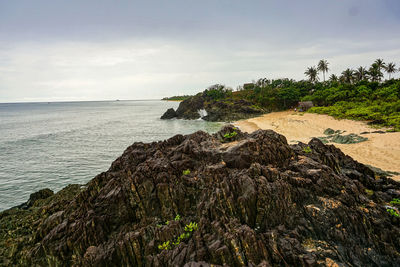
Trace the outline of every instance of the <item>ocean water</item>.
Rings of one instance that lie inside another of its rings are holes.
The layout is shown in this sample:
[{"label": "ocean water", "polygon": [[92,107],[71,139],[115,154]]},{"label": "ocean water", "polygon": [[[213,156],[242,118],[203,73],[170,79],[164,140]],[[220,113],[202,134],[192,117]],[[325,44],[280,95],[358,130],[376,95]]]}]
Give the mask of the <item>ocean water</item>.
[{"label": "ocean water", "polygon": [[166,139],[176,134],[187,134],[200,130],[214,132],[220,129],[221,124],[197,120],[162,120],[158,118],[170,107],[177,108],[179,103],[166,101],[104,101],[98,102],[31,103],[0,104],[0,211],[22,203],[28,200],[30,194],[46,187],[51,189],[55,192],[72,183],[84,184],[100,172],[107,170],[115,159],[122,154],[125,148],[137,141],[148,142]]}]

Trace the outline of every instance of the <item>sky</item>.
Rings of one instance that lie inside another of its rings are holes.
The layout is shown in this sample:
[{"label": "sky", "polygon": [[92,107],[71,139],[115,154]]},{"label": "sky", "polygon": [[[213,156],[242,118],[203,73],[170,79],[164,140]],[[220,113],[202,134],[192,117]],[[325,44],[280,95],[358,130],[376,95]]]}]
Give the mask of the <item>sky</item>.
[{"label": "sky", "polygon": [[72,101],[101,100],[157,99],[172,95],[195,94],[213,84],[220,83],[235,88],[239,85],[260,78],[282,78],[305,79],[304,72],[306,68],[317,64],[320,59],[328,60],[331,73],[338,74],[347,67],[369,66],[376,58],[382,58],[387,62],[395,62],[400,68],[400,0],[308,0],[304,1],[286,0],[273,1],[263,0],[161,0],[155,1],[83,0],[20,0],[16,1],[0,0],[0,102]]}]

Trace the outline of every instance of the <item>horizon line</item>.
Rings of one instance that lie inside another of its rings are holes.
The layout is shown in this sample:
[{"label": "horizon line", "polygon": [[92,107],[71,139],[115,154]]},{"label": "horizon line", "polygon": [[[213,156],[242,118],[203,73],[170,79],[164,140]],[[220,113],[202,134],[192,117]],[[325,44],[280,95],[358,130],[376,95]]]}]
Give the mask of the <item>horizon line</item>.
[{"label": "horizon line", "polygon": [[49,103],[66,103],[85,102],[113,102],[132,101],[148,101],[163,100],[160,98],[156,98],[152,99],[123,99],[103,100],[66,100],[46,101],[22,101],[4,102],[0,102],[0,104],[30,104]]}]

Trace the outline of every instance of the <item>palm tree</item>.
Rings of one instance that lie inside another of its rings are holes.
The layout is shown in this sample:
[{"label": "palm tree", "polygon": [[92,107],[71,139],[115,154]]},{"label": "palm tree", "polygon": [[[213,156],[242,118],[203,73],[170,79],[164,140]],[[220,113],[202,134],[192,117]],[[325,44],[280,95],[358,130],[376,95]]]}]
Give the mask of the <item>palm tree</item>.
[{"label": "palm tree", "polygon": [[311,67],[307,68],[307,69],[304,74],[309,77],[309,81],[312,82],[314,82],[318,80],[318,71],[316,67]]},{"label": "palm tree", "polygon": [[382,69],[386,67],[386,63],[384,63],[383,59],[376,59],[374,63],[375,64],[376,64],[378,70],[382,75],[379,78],[379,82],[383,76],[383,72],[382,74],[381,70]]},{"label": "palm tree", "polygon": [[334,74],[332,74],[329,79],[329,81],[333,82],[337,82],[338,81],[338,77]]},{"label": "palm tree", "polygon": [[385,66],[385,70],[389,75],[389,81],[391,78],[391,74],[396,72],[397,71],[396,66],[396,64],[394,63],[388,63],[386,67]]},{"label": "palm tree", "polygon": [[376,82],[376,81],[380,81],[383,76],[383,74],[380,70],[380,68],[378,64],[377,63],[373,63],[369,69],[368,72],[371,78],[371,81]]},{"label": "palm tree", "polygon": [[353,78],[354,70],[347,68],[349,69],[347,69],[340,74],[342,74],[341,79],[342,80],[346,83],[352,83],[354,76]]},{"label": "palm tree", "polygon": [[322,71],[323,73],[323,77],[325,83],[325,72],[327,73],[329,70],[328,65],[330,64],[326,61],[328,60],[320,60],[318,64],[318,71]]},{"label": "palm tree", "polygon": [[361,66],[354,72],[355,80],[358,81],[367,80],[368,78],[368,74],[367,69]]}]

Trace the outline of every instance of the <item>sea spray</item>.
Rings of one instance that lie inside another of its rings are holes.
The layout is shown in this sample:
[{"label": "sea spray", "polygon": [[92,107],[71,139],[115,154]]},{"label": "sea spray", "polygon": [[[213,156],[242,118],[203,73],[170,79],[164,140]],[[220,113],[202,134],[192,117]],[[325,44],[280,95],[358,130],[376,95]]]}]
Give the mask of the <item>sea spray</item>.
[{"label": "sea spray", "polygon": [[201,109],[199,110],[198,111],[199,116],[200,114],[200,119],[202,119],[202,118],[207,116],[208,114],[206,110],[205,109]]}]

